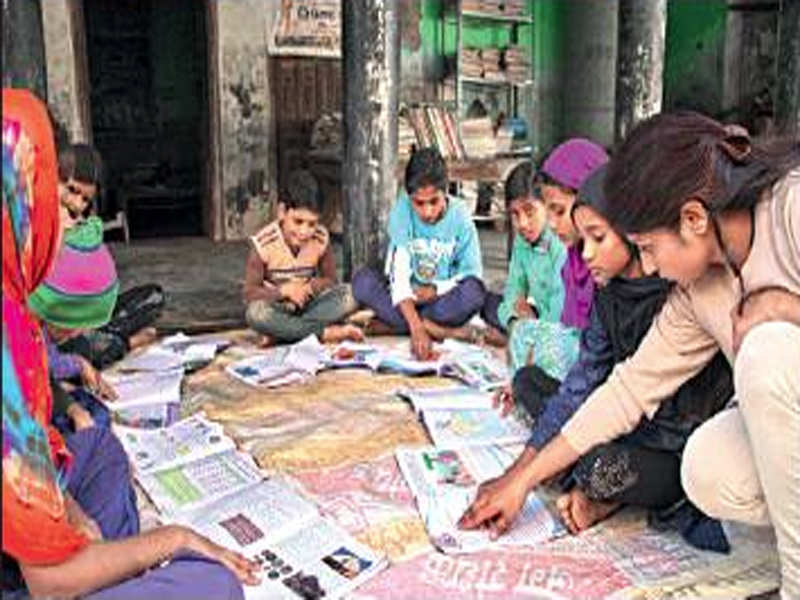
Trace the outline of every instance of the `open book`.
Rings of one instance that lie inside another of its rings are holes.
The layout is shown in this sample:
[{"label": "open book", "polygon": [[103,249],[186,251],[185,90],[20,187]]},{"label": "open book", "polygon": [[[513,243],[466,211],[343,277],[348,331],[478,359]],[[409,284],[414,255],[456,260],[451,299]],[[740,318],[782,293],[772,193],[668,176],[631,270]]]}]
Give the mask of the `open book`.
[{"label": "open book", "polygon": [[109,401],[105,404],[110,411],[112,420],[116,424],[130,427],[151,428],[165,427],[176,421],[180,412],[181,386],[184,372],[182,366],[175,369],[163,371],[143,371],[131,373],[114,373],[106,375],[106,379],[114,388],[118,395],[117,399]]},{"label": "open book", "polygon": [[436,359],[428,361],[419,361],[412,356],[408,344],[403,344],[388,348],[382,348],[349,342],[344,342],[334,349],[325,364],[329,368],[356,367],[365,367],[373,370],[400,373],[406,375],[438,375],[456,378],[471,387],[484,391],[490,391],[501,387],[509,381],[510,375],[507,366],[486,350],[473,345],[448,340],[434,347]]},{"label": "open book", "polygon": [[233,377],[249,385],[260,387],[275,387],[308,381],[323,365],[327,357],[327,352],[314,334],[290,346],[278,346],[267,350],[231,364],[226,368],[226,372]]},{"label": "open book", "polygon": [[479,390],[474,388],[457,385],[452,387],[407,389],[398,390],[397,394],[411,403],[416,412],[435,409],[493,409],[493,393]]},{"label": "open book", "polygon": [[521,443],[529,439],[530,431],[527,427],[511,415],[503,417],[494,409],[470,409],[466,408],[446,409],[422,409],[421,417],[435,445],[440,448],[457,448],[465,446]]},{"label": "open book", "polygon": [[123,445],[134,468],[136,479],[162,514],[170,518],[184,512],[191,511],[228,495],[235,494],[263,479],[263,474],[259,471],[249,455],[237,452],[233,440],[225,436],[221,425],[209,421],[201,415],[196,415],[163,429],[151,430],[114,425],[114,430]]},{"label": "open book", "polygon": [[320,515],[316,507],[281,481],[271,479],[260,482],[233,496],[228,496],[178,520],[219,544],[242,553],[261,565],[262,584],[257,587],[243,586],[247,600],[264,599],[339,598],[353,590],[386,566],[386,560],[352,538],[347,532]]},{"label": "open book", "polygon": [[479,484],[502,474],[522,450],[520,446],[481,446],[447,450],[432,447],[397,450],[396,457],[400,468],[415,498],[431,542],[440,550],[447,553],[466,553],[504,545],[516,546],[537,544],[565,533],[565,529],[551,508],[537,492],[531,492],[511,529],[496,541],[491,541],[487,530],[462,531],[457,526],[457,522],[475,498]]}]

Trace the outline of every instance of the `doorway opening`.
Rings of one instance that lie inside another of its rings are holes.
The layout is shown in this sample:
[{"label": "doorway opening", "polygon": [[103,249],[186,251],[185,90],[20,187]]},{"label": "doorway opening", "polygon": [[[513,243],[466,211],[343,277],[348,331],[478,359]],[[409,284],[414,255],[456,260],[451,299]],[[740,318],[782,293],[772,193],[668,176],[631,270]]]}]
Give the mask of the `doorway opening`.
[{"label": "doorway opening", "polygon": [[208,40],[205,3],[194,0],[117,0],[111,3],[104,0],[84,0],[84,8],[90,87],[90,107],[94,144],[103,156],[105,166],[104,187],[99,210],[106,219],[121,209],[126,211],[132,238],[204,234],[207,226],[206,173],[209,151]]}]

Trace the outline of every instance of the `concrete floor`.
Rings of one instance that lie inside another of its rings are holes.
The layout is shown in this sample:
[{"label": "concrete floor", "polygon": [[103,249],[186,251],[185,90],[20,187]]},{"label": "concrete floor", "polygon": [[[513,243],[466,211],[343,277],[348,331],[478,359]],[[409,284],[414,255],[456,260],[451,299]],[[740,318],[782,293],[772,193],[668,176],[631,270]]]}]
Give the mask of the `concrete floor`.
[{"label": "concrete floor", "polygon": [[[111,250],[115,257],[122,290],[146,283],[159,283],[167,293],[167,304],[157,326],[166,332],[182,329],[187,332],[223,328],[244,327],[242,297],[245,261],[248,251],[248,242],[215,243],[204,237],[178,237],[156,239],[134,240],[127,246],[123,243],[109,243]],[[484,265],[484,278],[491,290],[502,291],[507,267],[506,252],[506,233],[482,227],[479,231]],[[341,246],[336,244],[337,257],[341,267]]]}]

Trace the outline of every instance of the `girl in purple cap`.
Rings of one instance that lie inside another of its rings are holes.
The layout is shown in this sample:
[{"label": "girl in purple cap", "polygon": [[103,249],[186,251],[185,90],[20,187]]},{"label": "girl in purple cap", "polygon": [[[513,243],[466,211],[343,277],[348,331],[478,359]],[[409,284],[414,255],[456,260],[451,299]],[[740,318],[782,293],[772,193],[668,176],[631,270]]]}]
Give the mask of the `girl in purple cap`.
[{"label": "girl in purple cap", "polygon": [[[588,326],[594,288],[591,275],[582,259],[577,236],[570,218],[570,211],[580,186],[590,173],[609,159],[605,151],[599,144],[576,137],[563,143],[551,150],[533,179],[533,195],[544,202],[550,228],[558,238],[554,243],[563,244],[566,250],[560,253],[556,273],[560,273],[550,284],[548,307],[555,318],[544,318],[539,307],[539,317],[522,315],[510,326],[509,352],[513,369],[517,373],[514,384],[536,389],[544,398],[554,392],[578,357],[580,332]],[[502,394],[509,395],[512,391],[507,388]]]}]

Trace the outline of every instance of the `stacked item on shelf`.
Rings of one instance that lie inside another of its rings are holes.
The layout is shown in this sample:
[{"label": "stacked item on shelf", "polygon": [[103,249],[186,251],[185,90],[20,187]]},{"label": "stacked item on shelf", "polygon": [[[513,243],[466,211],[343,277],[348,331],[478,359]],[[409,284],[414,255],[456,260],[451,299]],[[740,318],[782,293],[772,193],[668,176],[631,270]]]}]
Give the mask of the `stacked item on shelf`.
[{"label": "stacked item on shelf", "polygon": [[[523,16],[526,12],[525,8],[526,0],[483,0],[476,2],[474,1],[462,2],[462,10],[475,10],[481,12],[507,16]],[[481,5],[480,9],[465,8],[466,4],[471,5]]]},{"label": "stacked item on shelf", "polygon": [[482,12],[484,9],[484,4],[483,0],[462,0],[461,5],[461,10],[469,12]]},{"label": "stacked item on shelf", "polygon": [[410,157],[413,146],[419,146],[418,140],[408,117],[406,109],[398,115],[398,160],[404,164],[407,162]]},{"label": "stacked item on shelf", "polygon": [[463,76],[478,78],[483,77],[484,71],[484,63],[481,49],[477,48],[464,48],[461,55],[461,72]]},{"label": "stacked item on shelf", "polygon": [[529,79],[530,69],[530,61],[524,47],[517,45],[506,47],[503,53],[504,74],[506,79],[511,82],[518,83],[523,83]]},{"label": "stacked item on shelf", "polygon": [[496,155],[496,140],[494,135],[493,124],[489,116],[469,119],[463,119],[460,123],[461,140],[467,157],[472,158],[487,158]]},{"label": "stacked item on shelf", "polygon": [[501,52],[499,48],[486,48],[481,51],[483,70],[483,75],[485,79],[492,81],[504,81],[505,77],[501,69],[500,60],[501,56]]},{"label": "stacked item on shelf", "polygon": [[462,160],[467,157],[454,120],[451,114],[442,108],[433,106],[408,108],[408,118],[413,129],[420,147],[436,147],[446,160]]}]

